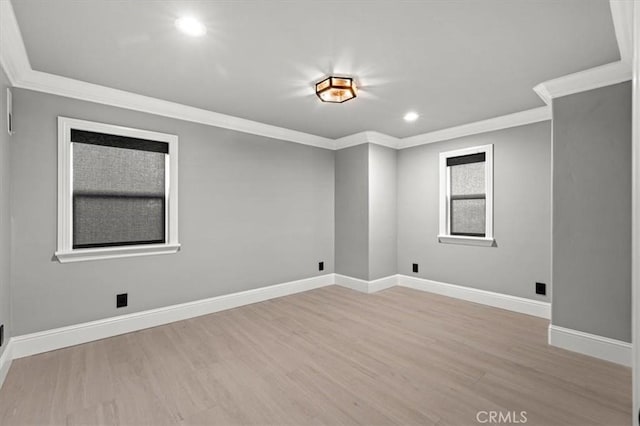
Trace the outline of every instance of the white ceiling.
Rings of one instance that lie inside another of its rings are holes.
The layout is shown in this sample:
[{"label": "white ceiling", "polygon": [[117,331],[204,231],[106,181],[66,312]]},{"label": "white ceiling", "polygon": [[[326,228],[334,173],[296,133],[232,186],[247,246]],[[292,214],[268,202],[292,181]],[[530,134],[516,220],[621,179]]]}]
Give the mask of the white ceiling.
[{"label": "white ceiling", "polygon": [[[399,137],[405,137],[545,105],[532,90],[537,83],[620,59],[608,0],[591,0],[325,1],[320,0],[276,1],[197,1],[12,0],[32,68],[37,70],[326,137],[336,138],[367,130]],[[313,84],[331,72],[355,76],[361,87],[358,98],[344,104],[323,104],[313,94]],[[201,38],[190,38],[176,31],[174,19],[185,14],[194,15],[207,24],[208,34]],[[415,123],[405,123],[401,118],[407,110],[416,110],[421,116]]]}]

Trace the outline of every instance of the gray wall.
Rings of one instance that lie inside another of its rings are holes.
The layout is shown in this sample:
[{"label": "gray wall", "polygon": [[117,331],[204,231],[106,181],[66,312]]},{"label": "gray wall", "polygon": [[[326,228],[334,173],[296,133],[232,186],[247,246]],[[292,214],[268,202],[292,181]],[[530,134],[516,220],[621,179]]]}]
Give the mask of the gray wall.
[{"label": "gray wall", "polygon": [[368,280],[369,274],[369,181],[369,161],[368,157],[369,148],[367,143],[335,151],[335,272],[352,277]]},{"label": "gray wall", "polygon": [[[327,150],[70,99],[23,90],[15,90],[14,99],[17,133],[12,142],[12,202],[14,243],[12,264],[13,314],[16,335],[245,290],[334,272],[334,151]],[[57,115],[177,134],[180,139],[179,177],[179,226],[182,249],[178,254],[62,264],[52,259],[56,246]],[[115,294],[129,292],[129,308],[115,310]],[[325,261],[325,271],[318,273],[318,261]]]},{"label": "gray wall", "polygon": [[0,356],[4,351],[7,343],[12,334],[11,311],[10,261],[11,245],[11,238],[10,195],[10,141],[15,138],[9,136],[7,129],[7,113],[6,90],[9,85],[9,80],[0,66],[0,324],[4,324],[5,328],[5,343],[0,349]]},{"label": "gray wall", "polygon": [[631,337],[631,97],[631,82],[616,85],[554,99],[553,110],[553,293],[552,322],[556,325],[629,342]]},{"label": "gray wall", "polygon": [[[550,225],[551,127],[549,121],[400,150],[398,156],[398,273],[533,299],[548,300],[548,296],[535,296],[535,281],[550,283]],[[438,243],[437,238],[439,223],[439,163],[439,152],[485,144],[494,144],[494,236],[498,247],[479,247]],[[413,274],[411,269],[412,263],[419,263],[419,274]]]},{"label": "gray wall", "polygon": [[397,150],[373,144],[369,144],[369,281],[397,274]]},{"label": "gray wall", "polygon": [[[545,122],[396,151],[367,143],[335,152],[101,105],[16,89],[14,93],[14,113],[17,133],[11,140],[11,166],[3,110],[0,137],[0,320],[6,324],[8,335],[17,335],[319,275],[316,262],[325,261],[325,270],[371,281],[397,272],[412,276],[411,263],[420,263],[419,277],[535,299],[549,300],[533,293],[535,281],[550,282],[551,212],[550,208],[551,166],[550,122]],[[553,324],[626,341],[630,340],[630,83],[626,83],[554,100],[554,214]],[[183,248],[178,254],[66,264],[52,260],[56,244],[56,117],[60,115],[178,134],[180,138],[180,231]],[[438,244],[438,154],[443,151],[490,143],[494,143],[495,248]],[[115,293],[129,292],[129,308],[115,310]],[[9,212],[13,218],[13,245],[10,236]]]}]

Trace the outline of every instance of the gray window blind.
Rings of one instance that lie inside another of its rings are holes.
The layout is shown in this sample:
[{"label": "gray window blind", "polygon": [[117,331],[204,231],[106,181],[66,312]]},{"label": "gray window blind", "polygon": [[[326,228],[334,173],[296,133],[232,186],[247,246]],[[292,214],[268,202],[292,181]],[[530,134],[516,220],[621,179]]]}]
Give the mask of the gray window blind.
[{"label": "gray window blind", "polygon": [[165,211],[166,190],[165,185],[165,160],[168,150],[166,143],[73,130],[71,136],[73,152],[73,248],[86,248],[141,244],[165,243],[166,216]]},{"label": "gray window blind", "polygon": [[476,154],[450,158],[446,160],[450,170],[450,234],[455,235],[480,236],[484,237],[486,233],[486,204],[485,181],[485,153]]}]

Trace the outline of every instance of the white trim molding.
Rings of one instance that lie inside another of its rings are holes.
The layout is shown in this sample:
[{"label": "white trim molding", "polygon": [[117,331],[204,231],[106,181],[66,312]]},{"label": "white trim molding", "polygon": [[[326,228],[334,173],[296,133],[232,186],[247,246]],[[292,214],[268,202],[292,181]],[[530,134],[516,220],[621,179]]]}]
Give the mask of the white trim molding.
[{"label": "white trim molding", "polygon": [[397,285],[397,279],[398,275],[394,275],[370,281],[369,281],[340,274],[335,274],[335,284],[339,286],[347,288],[364,293],[371,294]]},{"label": "white trim molding", "polygon": [[548,337],[550,345],[597,358],[629,367],[632,365],[632,344],[617,340],[554,325],[549,325],[549,332]]},{"label": "white trim molding", "polygon": [[87,249],[63,251],[56,251],[55,255],[60,263],[67,263],[99,260],[128,257],[133,257],[153,255],[173,254],[178,252],[181,246],[180,244],[151,244],[147,245],[138,245],[100,248],[94,249]]},{"label": "white trim molding", "polygon": [[334,140],[319,136],[245,119],[133,93],[39,71],[32,69],[11,3],[7,0],[1,0],[0,5],[0,63],[6,72],[11,84],[15,87],[86,101],[192,122],[213,126],[266,137],[329,149],[334,149]]},{"label": "white trim molding", "polygon": [[245,119],[185,105],[81,81],[42,72],[31,70],[13,84],[18,87],[80,100],[93,102],[170,118],[212,126],[265,137],[329,149],[333,149],[334,141],[328,138]]},{"label": "white trim molding", "polygon": [[361,132],[339,138],[334,141],[334,149],[338,150],[367,143],[369,142],[366,133],[368,132]]},{"label": "white trim molding", "polygon": [[334,284],[334,273],[319,276],[205,299],[99,320],[18,336],[12,338],[12,355],[14,359],[89,342],[123,334],[217,312],[323,287]]},{"label": "white trim molding", "polygon": [[385,277],[370,281],[369,280],[368,287],[368,293],[373,293],[397,286],[398,280],[398,274]]},{"label": "white trim molding", "polygon": [[[343,137],[336,140],[176,103],[34,70],[31,66],[14,12],[10,1],[4,0],[0,2],[0,62],[12,85],[16,87],[177,119],[287,141],[334,150],[365,143],[374,143],[396,149],[400,149],[529,124],[552,119],[549,107],[541,107],[400,139],[374,131],[367,131]],[[632,22],[631,17],[632,1],[622,0],[610,0],[610,6],[622,61],[615,62],[544,82],[533,89],[548,106],[553,98],[617,83],[631,79]]]},{"label": "white trim molding", "polygon": [[[64,117],[58,117],[58,181],[57,250],[55,254],[58,260],[62,263],[125,257],[176,253],[180,247],[178,236],[178,137],[174,135],[101,123],[92,122]],[[161,244],[135,245],[125,245],[108,247],[77,249],[73,248],[73,170],[73,151],[71,134],[74,129],[167,143],[168,149],[166,157],[165,216],[165,242]]]},{"label": "white trim molding", "polygon": [[336,285],[347,288],[364,293],[368,293],[368,281],[361,279],[339,274],[336,273],[334,281]]},{"label": "white trim molding", "polygon": [[334,150],[365,143],[372,143],[392,148],[399,149],[446,140],[549,120],[551,116],[550,111],[545,107],[528,110],[401,139],[373,131],[366,131],[343,137],[336,140],[202,109],[56,75],[32,70],[17,21],[10,2],[3,0],[0,5],[0,62],[13,86],[55,95],[191,122],[317,147]]},{"label": "white trim molding", "polygon": [[548,106],[544,106],[488,119],[448,128],[418,135],[401,139],[398,145],[398,149],[402,149],[427,144],[433,143],[499,130],[531,124],[544,121],[549,121],[552,117],[551,110]]},{"label": "white trim molding", "polygon": [[12,339],[8,339],[8,341],[3,353],[0,357],[0,387],[1,389],[7,375],[13,360],[12,347]]},{"label": "white trim molding", "polygon": [[633,0],[610,0],[610,8],[620,55],[620,60],[560,77],[540,83],[533,89],[547,105],[551,105],[553,98],[560,97],[611,85],[631,80],[632,76],[633,41]]},{"label": "white trim molding", "polygon": [[371,143],[395,149],[397,149],[400,142],[400,139],[388,135],[373,131],[366,131],[346,136],[335,140],[334,150],[338,150],[366,143]]},{"label": "white trim molding", "polygon": [[19,78],[31,71],[31,66],[12,5],[9,0],[2,0],[0,3],[0,63],[5,71],[9,80],[14,87]]},{"label": "white trim molding", "polygon": [[463,286],[451,284],[399,274],[398,277],[398,286],[405,287],[428,292],[485,305],[542,318],[549,319],[551,314],[551,306],[549,302],[530,299]]},{"label": "white trim molding", "polygon": [[142,112],[155,115],[247,133],[265,137],[333,150],[340,149],[364,143],[372,143],[392,148],[399,149],[528,124],[551,119],[550,111],[545,107],[524,111],[401,139],[373,131],[366,131],[343,137],[336,140],[202,109],[56,75],[32,70],[17,21],[10,2],[3,0],[0,4],[0,63],[6,72],[11,83],[15,87]]},{"label": "white trim molding", "polygon": [[467,236],[447,235],[438,235],[438,240],[440,243],[455,244],[462,245],[479,246],[490,247],[494,246],[495,242],[494,238],[476,237]]},{"label": "white trim molding", "polygon": [[555,98],[599,88],[631,80],[631,66],[629,62],[618,61],[560,77],[539,84],[532,89],[541,97],[546,104],[551,105],[552,99]]},{"label": "white trim molding", "polygon": [[610,6],[612,18],[621,59],[622,62],[631,63],[633,59],[633,5],[636,0],[610,0]]},{"label": "white trim molding", "polygon": [[[484,145],[443,152],[439,153],[439,228],[438,241],[441,243],[449,243],[465,245],[484,246],[494,246],[493,231],[493,144]],[[477,154],[485,153],[484,168],[485,175],[484,178],[485,186],[484,190],[485,202],[485,236],[452,235],[451,230],[451,219],[450,202],[452,197],[451,192],[451,167],[447,165],[449,159],[452,158]]]}]

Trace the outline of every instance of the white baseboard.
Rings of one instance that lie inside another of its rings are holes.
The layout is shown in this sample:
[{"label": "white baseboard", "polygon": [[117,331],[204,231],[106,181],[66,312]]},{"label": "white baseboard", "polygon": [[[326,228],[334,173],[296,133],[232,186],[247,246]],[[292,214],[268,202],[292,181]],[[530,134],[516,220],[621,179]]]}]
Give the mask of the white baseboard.
[{"label": "white baseboard", "polygon": [[369,294],[389,288],[397,285],[397,275],[393,275],[375,280],[369,281],[351,277],[339,274],[335,274],[335,284],[344,287],[360,292]]},{"label": "white baseboard", "polygon": [[7,345],[4,351],[0,357],[0,388],[1,388],[7,375],[13,359],[12,352],[12,339],[8,339]]},{"label": "white baseboard", "polygon": [[629,367],[632,367],[632,344],[625,342],[558,326],[554,325],[549,325],[549,344],[554,346],[594,357]]},{"label": "white baseboard", "polygon": [[401,286],[433,293],[504,309],[533,316],[550,319],[551,310],[550,303],[514,296],[467,287],[403,275],[398,275],[398,285]]},{"label": "white baseboard", "polygon": [[321,276],[284,283],[201,300],[119,316],[15,337],[11,338],[13,359],[19,358],[127,333],[221,311],[314,289],[334,284],[334,273]]},{"label": "white baseboard", "polygon": [[[0,388],[14,359],[19,358],[161,325],[306,291],[335,284],[365,293],[373,293],[396,285],[429,292],[544,318],[550,318],[550,307],[549,303],[403,275],[394,275],[376,280],[368,281],[334,273],[216,297],[80,324],[14,337],[10,339],[5,350],[0,358]],[[631,366],[631,344],[552,325],[549,328],[549,344],[627,366]]]},{"label": "white baseboard", "polygon": [[335,284],[339,286],[347,288],[364,293],[368,293],[368,281],[339,274],[335,274]]},{"label": "white baseboard", "polygon": [[398,276],[397,274],[370,281],[369,280],[368,287],[368,293],[374,293],[386,289],[393,287],[398,285]]}]

